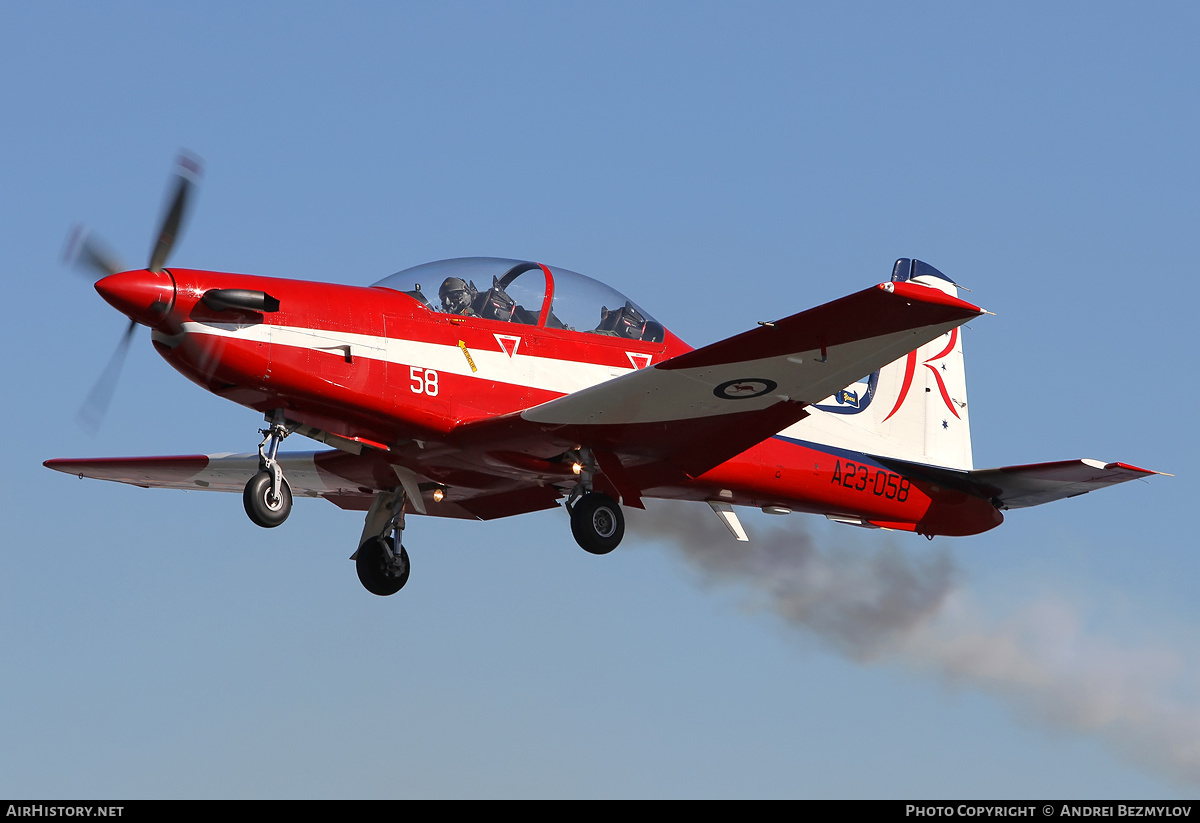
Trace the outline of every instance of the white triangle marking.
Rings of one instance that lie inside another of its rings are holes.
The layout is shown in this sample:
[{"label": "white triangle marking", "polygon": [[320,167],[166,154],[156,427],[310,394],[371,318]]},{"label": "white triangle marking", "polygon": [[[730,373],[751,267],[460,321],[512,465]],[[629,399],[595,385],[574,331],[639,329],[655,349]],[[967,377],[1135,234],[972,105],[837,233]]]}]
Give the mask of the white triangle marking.
[{"label": "white triangle marking", "polygon": [[639,370],[648,367],[654,355],[651,354],[629,352],[627,350],[626,354],[632,365],[635,370]]},{"label": "white triangle marking", "polygon": [[515,355],[521,341],[521,337],[512,335],[502,335],[494,332],[494,336],[504,352],[511,358]]}]

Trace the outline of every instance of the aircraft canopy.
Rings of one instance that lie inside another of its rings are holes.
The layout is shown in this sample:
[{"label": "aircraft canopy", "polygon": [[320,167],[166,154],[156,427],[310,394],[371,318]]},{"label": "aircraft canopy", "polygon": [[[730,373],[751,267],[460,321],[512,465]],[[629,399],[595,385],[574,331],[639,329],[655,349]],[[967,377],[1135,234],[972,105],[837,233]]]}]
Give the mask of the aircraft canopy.
[{"label": "aircraft canopy", "polygon": [[373,286],[404,292],[430,311],[481,317],[487,319],[656,342],[663,341],[663,327],[629,298],[609,286],[591,278],[565,269],[512,259],[475,257],[435,261],[403,270],[380,280]]}]

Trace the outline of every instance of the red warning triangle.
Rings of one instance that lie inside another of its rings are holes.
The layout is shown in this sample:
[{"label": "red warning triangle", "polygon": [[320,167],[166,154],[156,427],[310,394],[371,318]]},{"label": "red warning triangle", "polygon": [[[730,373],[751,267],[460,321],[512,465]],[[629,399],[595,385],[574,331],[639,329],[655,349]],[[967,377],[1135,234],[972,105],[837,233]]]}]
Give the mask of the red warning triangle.
[{"label": "red warning triangle", "polygon": [[632,365],[635,370],[639,370],[648,366],[652,359],[653,355],[649,354],[632,352],[626,352],[626,354]]},{"label": "red warning triangle", "polygon": [[512,335],[502,335],[494,332],[494,336],[504,352],[511,358],[514,356],[521,341],[521,337]]}]

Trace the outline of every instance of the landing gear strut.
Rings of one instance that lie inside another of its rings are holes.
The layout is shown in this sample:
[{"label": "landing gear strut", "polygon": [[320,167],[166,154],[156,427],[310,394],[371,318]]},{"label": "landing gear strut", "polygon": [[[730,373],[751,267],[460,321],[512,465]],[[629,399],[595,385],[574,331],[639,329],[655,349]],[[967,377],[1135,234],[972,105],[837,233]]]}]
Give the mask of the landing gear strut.
[{"label": "landing gear strut", "polygon": [[360,582],[370,593],[381,596],[388,596],[396,593],[406,584],[410,571],[409,557],[402,543],[406,497],[405,489],[401,486],[390,492],[381,492],[377,494],[367,515],[359,548],[353,557]]},{"label": "landing gear strut", "polygon": [[572,533],[577,543],[587,552],[598,555],[607,554],[616,548],[622,540],[624,531],[624,519],[620,505],[607,494],[593,491],[593,480],[596,469],[595,459],[589,449],[580,449],[579,481],[567,498],[566,507],[570,515]]},{"label": "landing gear strut", "polygon": [[259,472],[247,482],[242,496],[246,513],[255,524],[265,528],[273,528],[282,524],[290,514],[292,503],[292,494],[276,458],[279,444],[291,432],[283,423],[283,410],[275,410],[270,428],[260,430],[264,437],[259,447]]}]

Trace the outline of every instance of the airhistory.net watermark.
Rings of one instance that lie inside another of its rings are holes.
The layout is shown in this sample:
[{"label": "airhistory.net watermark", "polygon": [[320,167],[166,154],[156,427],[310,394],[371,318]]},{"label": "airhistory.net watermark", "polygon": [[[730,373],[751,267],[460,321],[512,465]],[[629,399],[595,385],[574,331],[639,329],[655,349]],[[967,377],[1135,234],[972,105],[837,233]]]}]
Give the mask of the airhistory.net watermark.
[{"label": "airhistory.net watermark", "polygon": [[124,810],[124,806],[65,805],[56,805],[36,804],[24,805],[8,804],[5,814],[6,817],[107,817],[122,817]]}]

